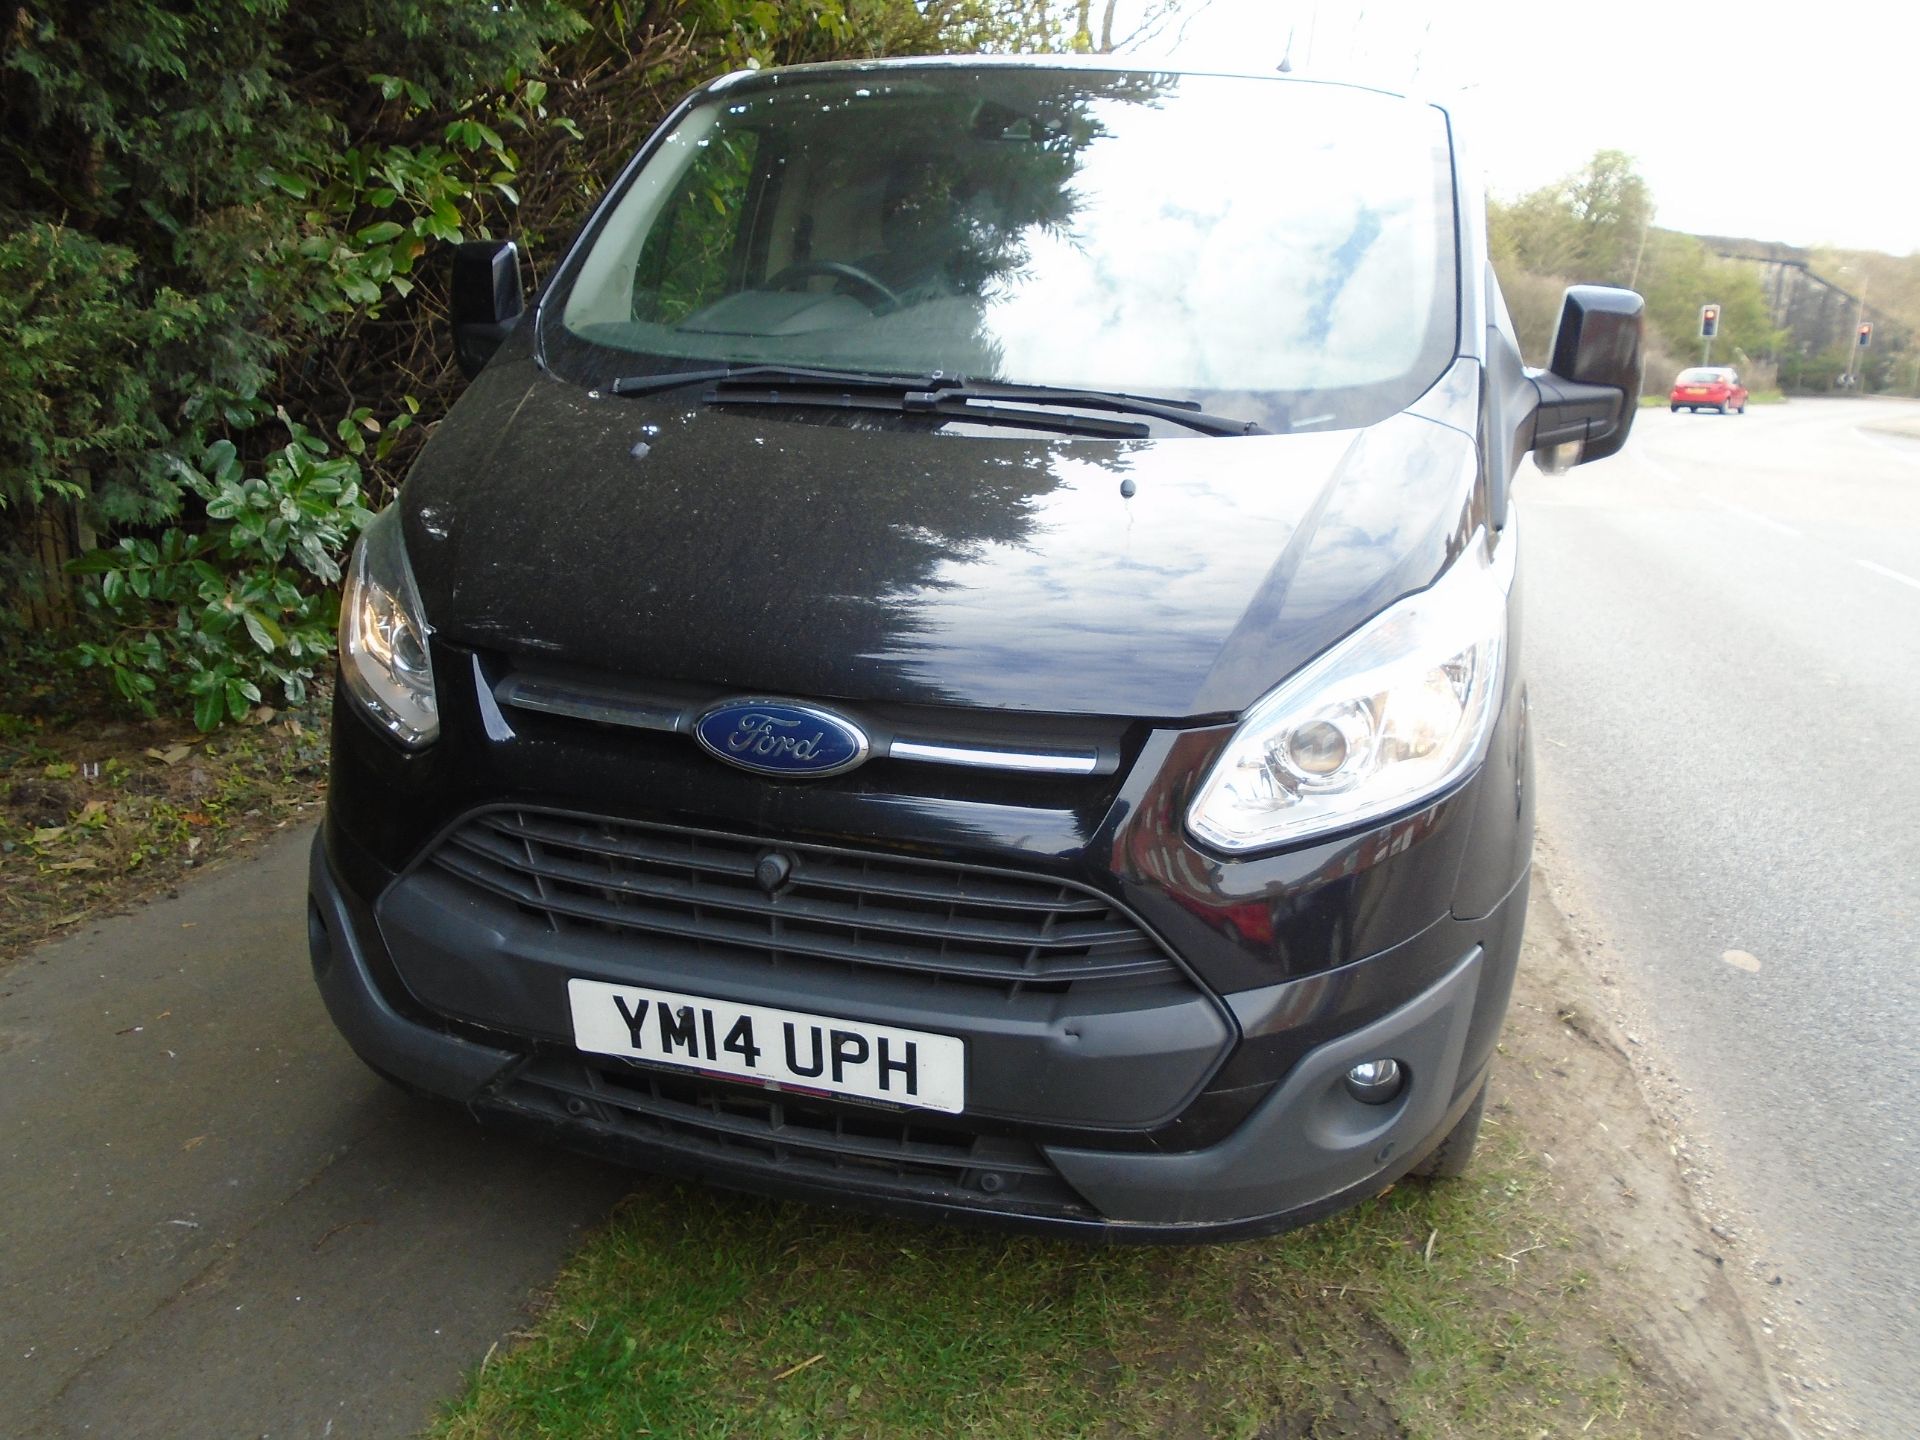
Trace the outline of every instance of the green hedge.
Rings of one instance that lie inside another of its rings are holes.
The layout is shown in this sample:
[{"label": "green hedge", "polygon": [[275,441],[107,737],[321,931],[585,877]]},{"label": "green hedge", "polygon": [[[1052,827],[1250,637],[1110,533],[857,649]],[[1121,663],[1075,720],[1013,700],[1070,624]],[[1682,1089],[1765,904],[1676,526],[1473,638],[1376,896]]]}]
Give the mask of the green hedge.
[{"label": "green hedge", "polygon": [[[37,581],[18,544],[36,507],[68,504],[107,549],[77,566],[91,632],[69,656],[114,678],[113,692],[138,708],[189,704],[204,725],[271,690],[295,696],[323,653],[324,597],[365,504],[379,505],[399,482],[420,435],[458,390],[445,355],[442,251],[466,236],[515,233],[541,274],[602,184],[677,96],[710,75],[738,66],[1045,41],[1054,6],[1017,0],[710,0],[627,4],[581,0],[361,0],[352,6],[269,0],[25,0],[0,28],[0,537],[0,593],[11,603]],[[298,510],[325,563],[294,563],[234,537],[241,516],[216,513],[211,497],[242,472],[253,496]],[[309,466],[334,466],[336,514],[318,515]],[[184,592],[157,579],[168,563],[192,571]],[[20,663],[21,622],[14,620],[12,664]]]}]

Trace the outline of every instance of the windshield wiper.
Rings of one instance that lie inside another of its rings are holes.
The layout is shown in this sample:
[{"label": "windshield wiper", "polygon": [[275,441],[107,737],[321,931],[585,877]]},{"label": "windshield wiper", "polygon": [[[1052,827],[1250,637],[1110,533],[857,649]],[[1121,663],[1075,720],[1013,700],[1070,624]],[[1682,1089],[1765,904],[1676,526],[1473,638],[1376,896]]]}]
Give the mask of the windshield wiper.
[{"label": "windshield wiper", "polygon": [[946,400],[944,392],[911,389],[904,386],[840,387],[797,385],[754,385],[737,381],[733,384],[714,384],[701,397],[709,405],[766,405],[925,414],[943,418],[1121,439],[1147,439],[1151,429],[1144,423],[1069,412],[1056,412],[1025,406],[1019,407]]},{"label": "windshield wiper", "polygon": [[[931,398],[943,405],[947,402],[999,401],[1095,410],[1147,416],[1183,426],[1208,435],[1231,436],[1271,433],[1257,423],[1204,412],[1197,402],[1115,392],[1020,384],[978,383],[961,380],[930,392]],[[908,393],[906,409],[922,408],[921,395]]]},{"label": "windshield wiper", "polygon": [[617,378],[607,387],[612,394],[622,396],[642,396],[698,384],[732,381],[852,387],[893,391],[928,388],[952,381],[940,375],[899,375],[768,364],[736,365]]},{"label": "windshield wiper", "polygon": [[1083,422],[1067,426],[1062,419],[1009,408],[1009,404],[1136,414],[1172,423],[1212,436],[1233,436],[1271,433],[1257,423],[1206,413],[1197,402],[1121,392],[986,381],[939,373],[915,376],[758,364],[618,378],[608,388],[618,396],[649,395],[696,384],[709,384],[706,403],[833,405],[975,418],[986,422],[1064,428],[1122,438],[1143,438],[1149,433],[1144,426],[1080,417]]}]

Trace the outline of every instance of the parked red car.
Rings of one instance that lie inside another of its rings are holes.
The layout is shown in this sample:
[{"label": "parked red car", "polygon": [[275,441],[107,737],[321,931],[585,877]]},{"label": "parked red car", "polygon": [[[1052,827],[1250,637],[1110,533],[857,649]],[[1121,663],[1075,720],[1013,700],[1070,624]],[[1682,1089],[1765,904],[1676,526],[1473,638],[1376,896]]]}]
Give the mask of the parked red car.
[{"label": "parked red car", "polygon": [[1709,407],[1723,414],[1744,413],[1748,399],[1748,390],[1740,384],[1736,371],[1727,367],[1694,367],[1682,371],[1675,380],[1670,393],[1670,409],[1675,412],[1683,408],[1693,411]]}]

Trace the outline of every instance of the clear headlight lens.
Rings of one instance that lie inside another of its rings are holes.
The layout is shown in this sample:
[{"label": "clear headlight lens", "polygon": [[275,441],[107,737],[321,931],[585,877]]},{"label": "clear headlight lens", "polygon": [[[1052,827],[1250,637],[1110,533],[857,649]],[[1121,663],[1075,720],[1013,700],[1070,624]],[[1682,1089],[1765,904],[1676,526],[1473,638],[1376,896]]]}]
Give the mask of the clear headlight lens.
[{"label": "clear headlight lens", "polygon": [[[1484,754],[1501,679],[1510,568],[1490,562],[1482,533],[1433,586],[1392,606],[1255,704],[1205,777],[1187,815],[1193,835],[1221,851],[1248,852],[1371,821],[1425,800],[1462,778]],[[1502,541],[1502,562],[1511,556],[1516,536]]]},{"label": "clear headlight lens", "polygon": [[360,536],[344,585],[339,636],[342,675],[349,691],[384,728],[409,747],[425,746],[439,735],[439,721],[428,647],[430,630],[404,550],[398,505],[383,510]]}]

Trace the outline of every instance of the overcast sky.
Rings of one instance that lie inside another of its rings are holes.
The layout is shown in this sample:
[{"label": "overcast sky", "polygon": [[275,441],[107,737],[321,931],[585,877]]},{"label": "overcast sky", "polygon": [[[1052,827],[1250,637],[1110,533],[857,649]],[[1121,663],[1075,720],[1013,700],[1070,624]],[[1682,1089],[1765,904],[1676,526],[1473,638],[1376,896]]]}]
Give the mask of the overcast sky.
[{"label": "overcast sky", "polygon": [[[1920,248],[1920,7],[1908,0],[1793,8],[1802,19],[1790,23],[1773,6],[1718,0],[1610,0],[1605,5],[1552,0],[1372,0],[1348,4],[1285,0],[1188,0],[1184,31],[1172,25],[1139,52],[1243,68],[1278,66],[1292,32],[1294,72],[1408,88],[1456,108],[1469,120],[1490,187],[1509,198],[1578,168],[1596,149],[1617,148],[1632,154],[1655,192],[1658,224],[1682,230],[1909,254]],[[1123,0],[1122,19],[1140,3]]]}]

